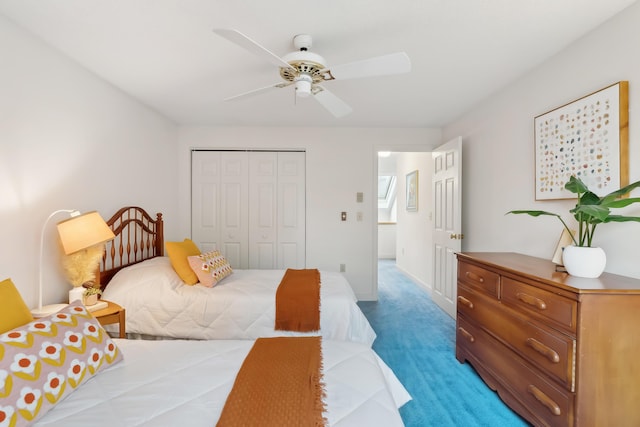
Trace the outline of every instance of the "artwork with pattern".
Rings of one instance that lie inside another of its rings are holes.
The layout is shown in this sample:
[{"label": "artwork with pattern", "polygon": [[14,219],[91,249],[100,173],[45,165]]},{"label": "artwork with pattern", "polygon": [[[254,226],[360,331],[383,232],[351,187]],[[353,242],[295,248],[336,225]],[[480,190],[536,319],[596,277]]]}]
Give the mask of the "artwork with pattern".
[{"label": "artwork with pattern", "polygon": [[572,175],[580,178],[590,188],[599,195],[607,194],[625,184],[626,170],[621,170],[621,159],[628,161],[626,155],[628,124],[628,82],[620,82],[534,118],[536,175],[535,188],[536,200],[561,199],[575,198],[572,194],[564,189],[564,185]]}]

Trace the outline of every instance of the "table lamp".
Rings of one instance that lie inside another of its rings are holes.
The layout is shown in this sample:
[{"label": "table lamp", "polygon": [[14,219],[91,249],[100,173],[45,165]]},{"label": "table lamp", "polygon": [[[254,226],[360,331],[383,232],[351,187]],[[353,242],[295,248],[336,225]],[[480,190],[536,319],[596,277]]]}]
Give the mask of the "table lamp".
[{"label": "table lamp", "polygon": [[97,211],[93,211],[82,214],[76,210],[57,210],[50,215],[45,222],[41,231],[40,254],[40,268],[39,289],[38,308],[31,311],[33,317],[38,318],[46,316],[56,312],[67,305],[65,304],[58,304],[48,305],[43,307],[42,303],[43,295],[43,264],[44,242],[45,229],[49,221],[56,215],[60,213],[67,213],[72,217],[57,224],[57,227],[61,246],[65,256],[85,249],[95,245],[104,243],[116,237]]}]

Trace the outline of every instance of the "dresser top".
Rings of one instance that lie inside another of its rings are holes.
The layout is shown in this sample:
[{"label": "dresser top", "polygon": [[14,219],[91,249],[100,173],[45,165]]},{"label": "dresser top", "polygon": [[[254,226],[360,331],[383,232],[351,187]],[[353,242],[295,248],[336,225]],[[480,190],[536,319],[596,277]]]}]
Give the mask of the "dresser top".
[{"label": "dresser top", "polygon": [[462,252],[457,254],[458,259],[481,264],[487,266],[492,266],[501,270],[510,272],[519,276],[525,276],[533,280],[540,281],[576,293],[619,293],[640,294],[640,279],[607,273],[603,273],[599,278],[583,278],[572,276],[567,273],[556,271],[556,265],[549,260],[511,252]]}]

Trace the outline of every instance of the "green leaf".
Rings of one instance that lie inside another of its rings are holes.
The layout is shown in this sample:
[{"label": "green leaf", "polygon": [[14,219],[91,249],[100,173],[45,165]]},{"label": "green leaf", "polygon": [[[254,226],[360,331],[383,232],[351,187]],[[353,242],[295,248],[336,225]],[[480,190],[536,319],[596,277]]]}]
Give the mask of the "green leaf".
[{"label": "green leaf", "polygon": [[640,187],[640,181],[636,181],[636,182],[630,184],[613,192],[612,192],[605,196],[605,198],[618,198],[630,192],[634,189]]},{"label": "green leaf", "polygon": [[577,204],[578,205],[596,205],[601,204],[601,200],[599,196],[592,192],[587,190],[580,198]]},{"label": "green leaf", "polygon": [[527,214],[531,216],[536,217],[544,215],[560,217],[558,214],[553,213],[545,211],[537,210],[513,210],[506,213],[509,214]]},{"label": "green leaf", "polygon": [[620,208],[625,207],[634,203],[640,202],[640,198],[628,198],[626,199],[620,199],[605,203],[603,201],[602,205],[611,208]]},{"label": "green leaf", "polygon": [[573,193],[577,194],[581,194],[586,192],[589,191],[587,186],[578,178],[574,176],[571,176],[569,180],[565,185],[565,189]]},{"label": "green leaf", "polygon": [[611,215],[607,217],[607,218],[604,222],[640,222],[640,217],[634,217],[615,215]]},{"label": "green leaf", "polygon": [[598,205],[583,205],[579,206],[572,210],[576,215],[576,220],[579,213],[583,214],[582,219],[588,222],[592,222],[590,217],[593,217],[597,219],[602,222],[609,216],[610,212],[608,208]]}]

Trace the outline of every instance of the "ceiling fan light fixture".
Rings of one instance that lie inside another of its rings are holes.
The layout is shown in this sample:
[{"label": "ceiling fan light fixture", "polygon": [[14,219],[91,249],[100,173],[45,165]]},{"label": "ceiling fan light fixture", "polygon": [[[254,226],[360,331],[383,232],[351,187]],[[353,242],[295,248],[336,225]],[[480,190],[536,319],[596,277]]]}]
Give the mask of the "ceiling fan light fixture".
[{"label": "ceiling fan light fixture", "polygon": [[312,84],[312,79],[310,75],[302,74],[296,78],[295,83],[296,96],[303,98],[307,97],[311,94]]}]

